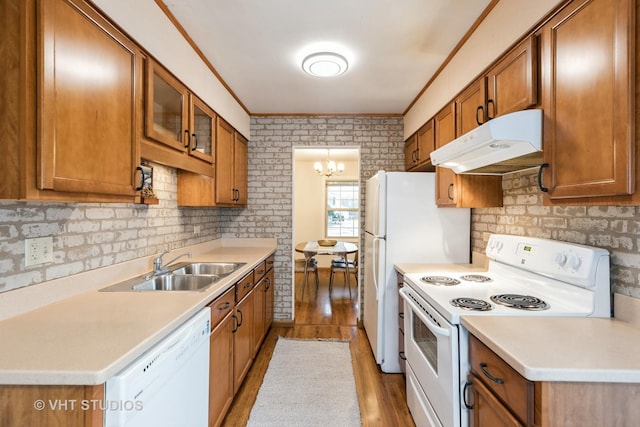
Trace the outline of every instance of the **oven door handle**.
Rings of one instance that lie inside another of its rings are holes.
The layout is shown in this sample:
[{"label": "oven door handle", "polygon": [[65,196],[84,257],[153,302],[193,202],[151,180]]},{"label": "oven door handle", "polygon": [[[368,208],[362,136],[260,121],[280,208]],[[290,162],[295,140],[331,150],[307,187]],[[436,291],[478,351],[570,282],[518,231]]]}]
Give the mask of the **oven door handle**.
[{"label": "oven door handle", "polygon": [[399,291],[401,296],[411,308],[414,315],[417,315],[420,320],[427,326],[430,331],[436,335],[445,336],[450,336],[450,331],[437,325],[433,320],[424,313],[423,309],[419,307],[416,303],[409,298],[405,289],[402,289]]}]

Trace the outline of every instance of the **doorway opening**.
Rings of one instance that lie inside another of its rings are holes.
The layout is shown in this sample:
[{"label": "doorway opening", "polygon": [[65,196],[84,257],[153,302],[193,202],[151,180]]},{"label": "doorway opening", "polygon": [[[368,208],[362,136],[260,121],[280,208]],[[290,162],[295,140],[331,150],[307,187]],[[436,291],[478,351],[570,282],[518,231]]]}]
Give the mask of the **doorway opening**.
[{"label": "doorway opening", "polygon": [[[358,248],[361,230],[360,211],[361,195],[359,147],[293,147],[293,228],[292,239],[293,291],[294,323],[345,325],[351,326],[357,324],[359,301],[359,282],[357,264],[349,269],[350,274],[346,278],[344,269],[332,268],[332,263],[339,255],[305,254],[303,250],[317,244],[319,240],[338,241],[336,248],[344,248],[345,243],[354,244],[349,249]],[[301,319],[295,314],[302,313],[313,313],[313,319]],[[347,256],[350,263],[357,259],[359,252],[351,252]],[[303,273],[307,263],[307,274]],[[333,286],[329,289],[330,281]]]}]

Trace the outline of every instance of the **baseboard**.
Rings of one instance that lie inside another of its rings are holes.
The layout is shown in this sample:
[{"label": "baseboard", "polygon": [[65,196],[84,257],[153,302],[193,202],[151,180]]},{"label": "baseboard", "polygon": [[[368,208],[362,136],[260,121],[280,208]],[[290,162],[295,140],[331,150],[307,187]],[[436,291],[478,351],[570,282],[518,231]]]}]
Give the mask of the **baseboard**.
[{"label": "baseboard", "polygon": [[273,320],[272,322],[272,326],[276,327],[291,328],[294,326],[294,321],[292,320]]}]

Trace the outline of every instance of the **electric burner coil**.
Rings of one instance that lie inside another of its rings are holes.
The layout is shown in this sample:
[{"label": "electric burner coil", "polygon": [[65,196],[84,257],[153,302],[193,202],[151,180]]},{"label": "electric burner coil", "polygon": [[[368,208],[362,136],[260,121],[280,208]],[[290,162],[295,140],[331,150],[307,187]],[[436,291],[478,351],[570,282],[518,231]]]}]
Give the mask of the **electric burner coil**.
[{"label": "electric burner coil", "polygon": [[488,302],[480,299],[465,297],[461,297],[459,298],[455,298],[450,300],[450,304],[457,307],[467,310],[476,311],[485,311],[492,310],[493,306]]},{"label": "electric burner coil", "polygon": [[438,286],[452,286],[457,285],[461,282],[454,278],[446,276],[425,276],[420,279],[422,282]]},{"label": "electric burner coil", "polygon": [[490,277],[484,275],[476,274],[468,274],[470,275],[466,275],[459,277],[463,280],[482,283],[489,282],[493,281]]},{"label": "electric burner coil", "polygon": [[493,295],[489,298],[494,302],[509,307],[517,309],[536,311],[547,310],[550,306],[544,300],[530,295],[508,294],[501,294],[497,295]]}]

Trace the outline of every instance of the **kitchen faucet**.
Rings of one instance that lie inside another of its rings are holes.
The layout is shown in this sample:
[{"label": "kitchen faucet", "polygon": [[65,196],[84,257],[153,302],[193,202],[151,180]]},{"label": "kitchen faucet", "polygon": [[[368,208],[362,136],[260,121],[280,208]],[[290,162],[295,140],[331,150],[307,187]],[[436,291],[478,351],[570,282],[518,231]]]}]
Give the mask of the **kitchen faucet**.
[{"label": "kitchen faucet", "polygon": [[163,265],[162,258],[165,255],[170,251],[166,250],[154,258],[153,263],[153,271],[152,275],[154,276],[164,274],[169,272],[168,267],[173,263],[179,259],[186,256],[186,257],[191,258],[193,254],[190,252],[181,254]]}]

